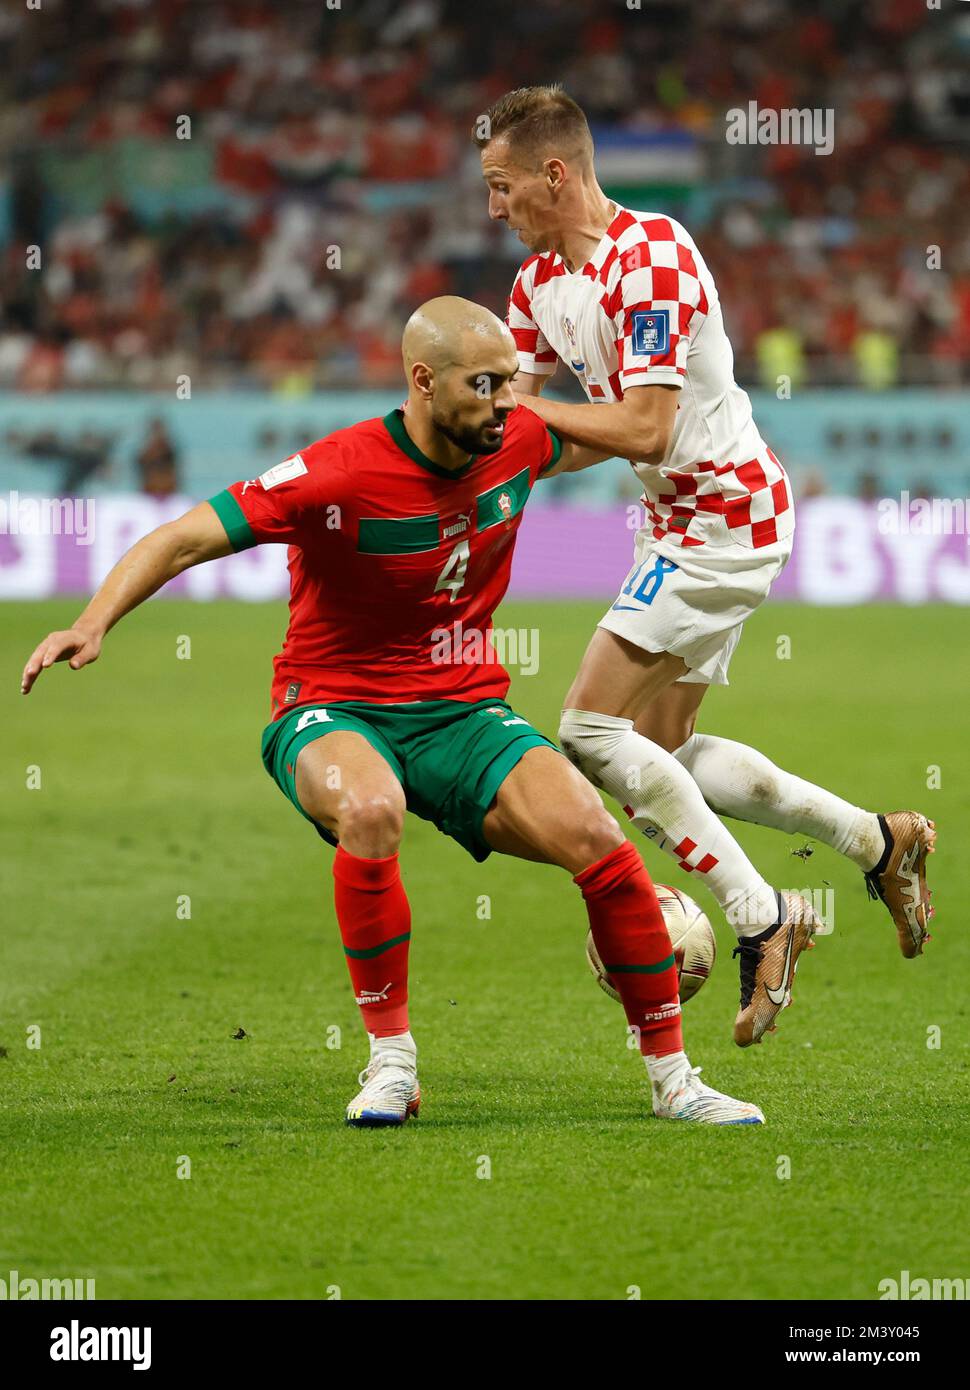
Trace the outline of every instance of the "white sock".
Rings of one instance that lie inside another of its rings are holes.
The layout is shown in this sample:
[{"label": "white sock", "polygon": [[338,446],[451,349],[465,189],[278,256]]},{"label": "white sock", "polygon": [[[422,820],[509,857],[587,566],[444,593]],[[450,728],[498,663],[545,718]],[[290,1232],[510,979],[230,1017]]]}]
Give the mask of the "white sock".
[{"label": "white sock", "polygon": [[371,1056],[378,1052],[393,1053],[408,1053],[411,1059],[416,1059],[416,1045],[411,1033],[408,1031],[403,1033],[387,1037],[376,1037],[368,1032]]},{"label": "white sock", "polygon": [[589,779],[616,798],[636,827],[711,890],[738,936],[755,935],[779,920],[779,899],[705,801],[697,782],[671,753],[634,731],[633,721],[584,711],[564,710],[559,739],[567,754]]},{"label": "white sock", "polygon": [[709,806],[720,814],[816,839],[843,854],[864,871],[873,868],[883,854],[884,840],[877,816],[847,802],[825,790],[778,768],[757,750],[721,737],[696,733],[673,755],[691,774]]},{"label": "white sock", "polygon": [[671,1084],[681,1071],[690,1070],[690,1063],[685,1052],[681,1051],[660,1057],[644,1054],[644,1061],[654,1091],[662,1096],[671,1089]]}]

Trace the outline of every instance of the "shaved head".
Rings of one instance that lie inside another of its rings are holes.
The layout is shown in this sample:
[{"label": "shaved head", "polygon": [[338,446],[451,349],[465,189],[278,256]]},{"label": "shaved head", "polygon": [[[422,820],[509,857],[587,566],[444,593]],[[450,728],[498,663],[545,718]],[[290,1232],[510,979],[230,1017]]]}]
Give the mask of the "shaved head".
[{"label": "shaved head", "polygon": [[407,414],[420,431],[434,430],[439,444],[445,440],[457,458],[496,452],[502,445],[505,420],[516,405],[509,383],[519,369],[515,341],[509,328],[486,307],[458,296],[441,296],[425,302],[412,315],[404,328],[402,354],[409,387]]},{"label": "shaved head", "polygon": [[509,347],[514,353],[514,345],[509,328],[484,306],[457,296],[441,296],[425,302],[412,314],[404,329],[402,348],[405,371],[409,380],[415,363],[423,363],[437,372],[456,366],[464,365],[477,355],[476,349]]}]

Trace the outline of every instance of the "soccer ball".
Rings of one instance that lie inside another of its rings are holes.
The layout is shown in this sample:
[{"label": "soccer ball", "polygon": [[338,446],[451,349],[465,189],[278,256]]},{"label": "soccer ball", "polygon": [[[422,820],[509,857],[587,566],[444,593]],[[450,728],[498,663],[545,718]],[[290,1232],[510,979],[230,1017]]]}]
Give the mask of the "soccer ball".
[{"label": "soccer ball", "polygon": [[[655,884],[655,889],[671,940],[678,972],[680,1003],[685,1003],[699,991],[713,968],[716,957],[716,939],[709,920],[701,909],[689,896],[667,885]],[[619,1002],[620,996],[613,981],[604,968],[589,931],[586,941],[587,962],[600,987],[613,999]]]}]

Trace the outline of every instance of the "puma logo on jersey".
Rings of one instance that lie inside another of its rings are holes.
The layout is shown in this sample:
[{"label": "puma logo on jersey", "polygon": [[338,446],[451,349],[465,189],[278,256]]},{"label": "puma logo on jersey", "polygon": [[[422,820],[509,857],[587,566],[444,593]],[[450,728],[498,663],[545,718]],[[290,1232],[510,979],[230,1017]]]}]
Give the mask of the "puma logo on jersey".
[{"label": "puma logo on jersey", "polygon": [[443,528],[442,534],[444,539],[460,534],[468,530],[471,524],[471,512],[466,513],[458,513],[458,519],[453,523]]}]

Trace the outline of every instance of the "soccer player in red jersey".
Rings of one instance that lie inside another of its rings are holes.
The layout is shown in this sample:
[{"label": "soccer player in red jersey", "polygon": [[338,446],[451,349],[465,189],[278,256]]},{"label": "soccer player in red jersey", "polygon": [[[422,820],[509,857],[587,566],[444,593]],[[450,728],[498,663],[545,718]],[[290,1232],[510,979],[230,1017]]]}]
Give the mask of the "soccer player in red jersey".
[{"label": "soccer player in red jersey", "polygon": [[[627,209],[608,199],[596,179],[591,134],[583,112],[559,87],[520,88],[496,102],[476,131],[492,218],[506,222],[529,250],[510,294],[508,321],[516,340],[520,372],[513,385],[521,400],[563,438],[628,459],[644,487],[645,523],[637,535],[633,568],[592,638],[563,710],[559,741],[579,767],[620,802],[632,823],[711,889],[739,936],[741,998],[733,1035],[740,1046],[757,1043],[789,1001],[798,958],[820,925],[811,904],[798,893],[777,893],[757,870],[715,813],[819,838],[863,869],[869,894],[887,905],[905,958],[921,953],[931,912],[924,865],[936,837],[933,823],[912,810],[878,816],[775,766],[756,749],[694,730],[698,709],[710,684],[723,684],[745,620],[762,602],[791,552],[795,513],[786,472],[756,429],[749,399],[737,383],[714,280],[689,232],[671,217]],[[584,405],[545,400],[539,394],[560,360],[570,368],[588,398]]]},{"label": "soccer player in red jersey", "polygon": [[469,648],[482,657],[495,608],[506,591],[521,513],[539,477],[596,463],[603,455],[561,442],[531,411],[518,408],[509,383],[519,366],[511,331],[483,307],[449,296],[428,302],[410,318],[402,343],[409,395],[404,409],[336,432],[254,478],[239,482],[138,542],[116,565],[72,628],[44,638],[26,664],[21,688],[28,693],[42,670],[60,660],[77,670],[98,658],[104,636],[117,621],[185,568],[260,543],[286,543],[291,579],[290,623],[272,685],[272,719],[263,736],[264,765],[294,805],[336,849],[333,867],[336,912],[355,994],[370,1041],[370,1058],[346,1117],[354,1126],[400,1124],[418,1109],[420,1094],[408,1010],[408,954],[412,912],[399,874],[398,855],[406,809],[432,822],[481,861],[494,850],[567,869],[582,892],[597,952],[617,984],[630,1027],[638,1032],[657,1116],[720,1124],[762,1124],[762,1111],[703,1086],[683,1051],[676,965],[663,917],[642,860],[588,782],[552,744],[505,703],[510,677],[495,660],[468,660],[464,638],[449,648],[441,634],[478,633],[484,641]]}]

